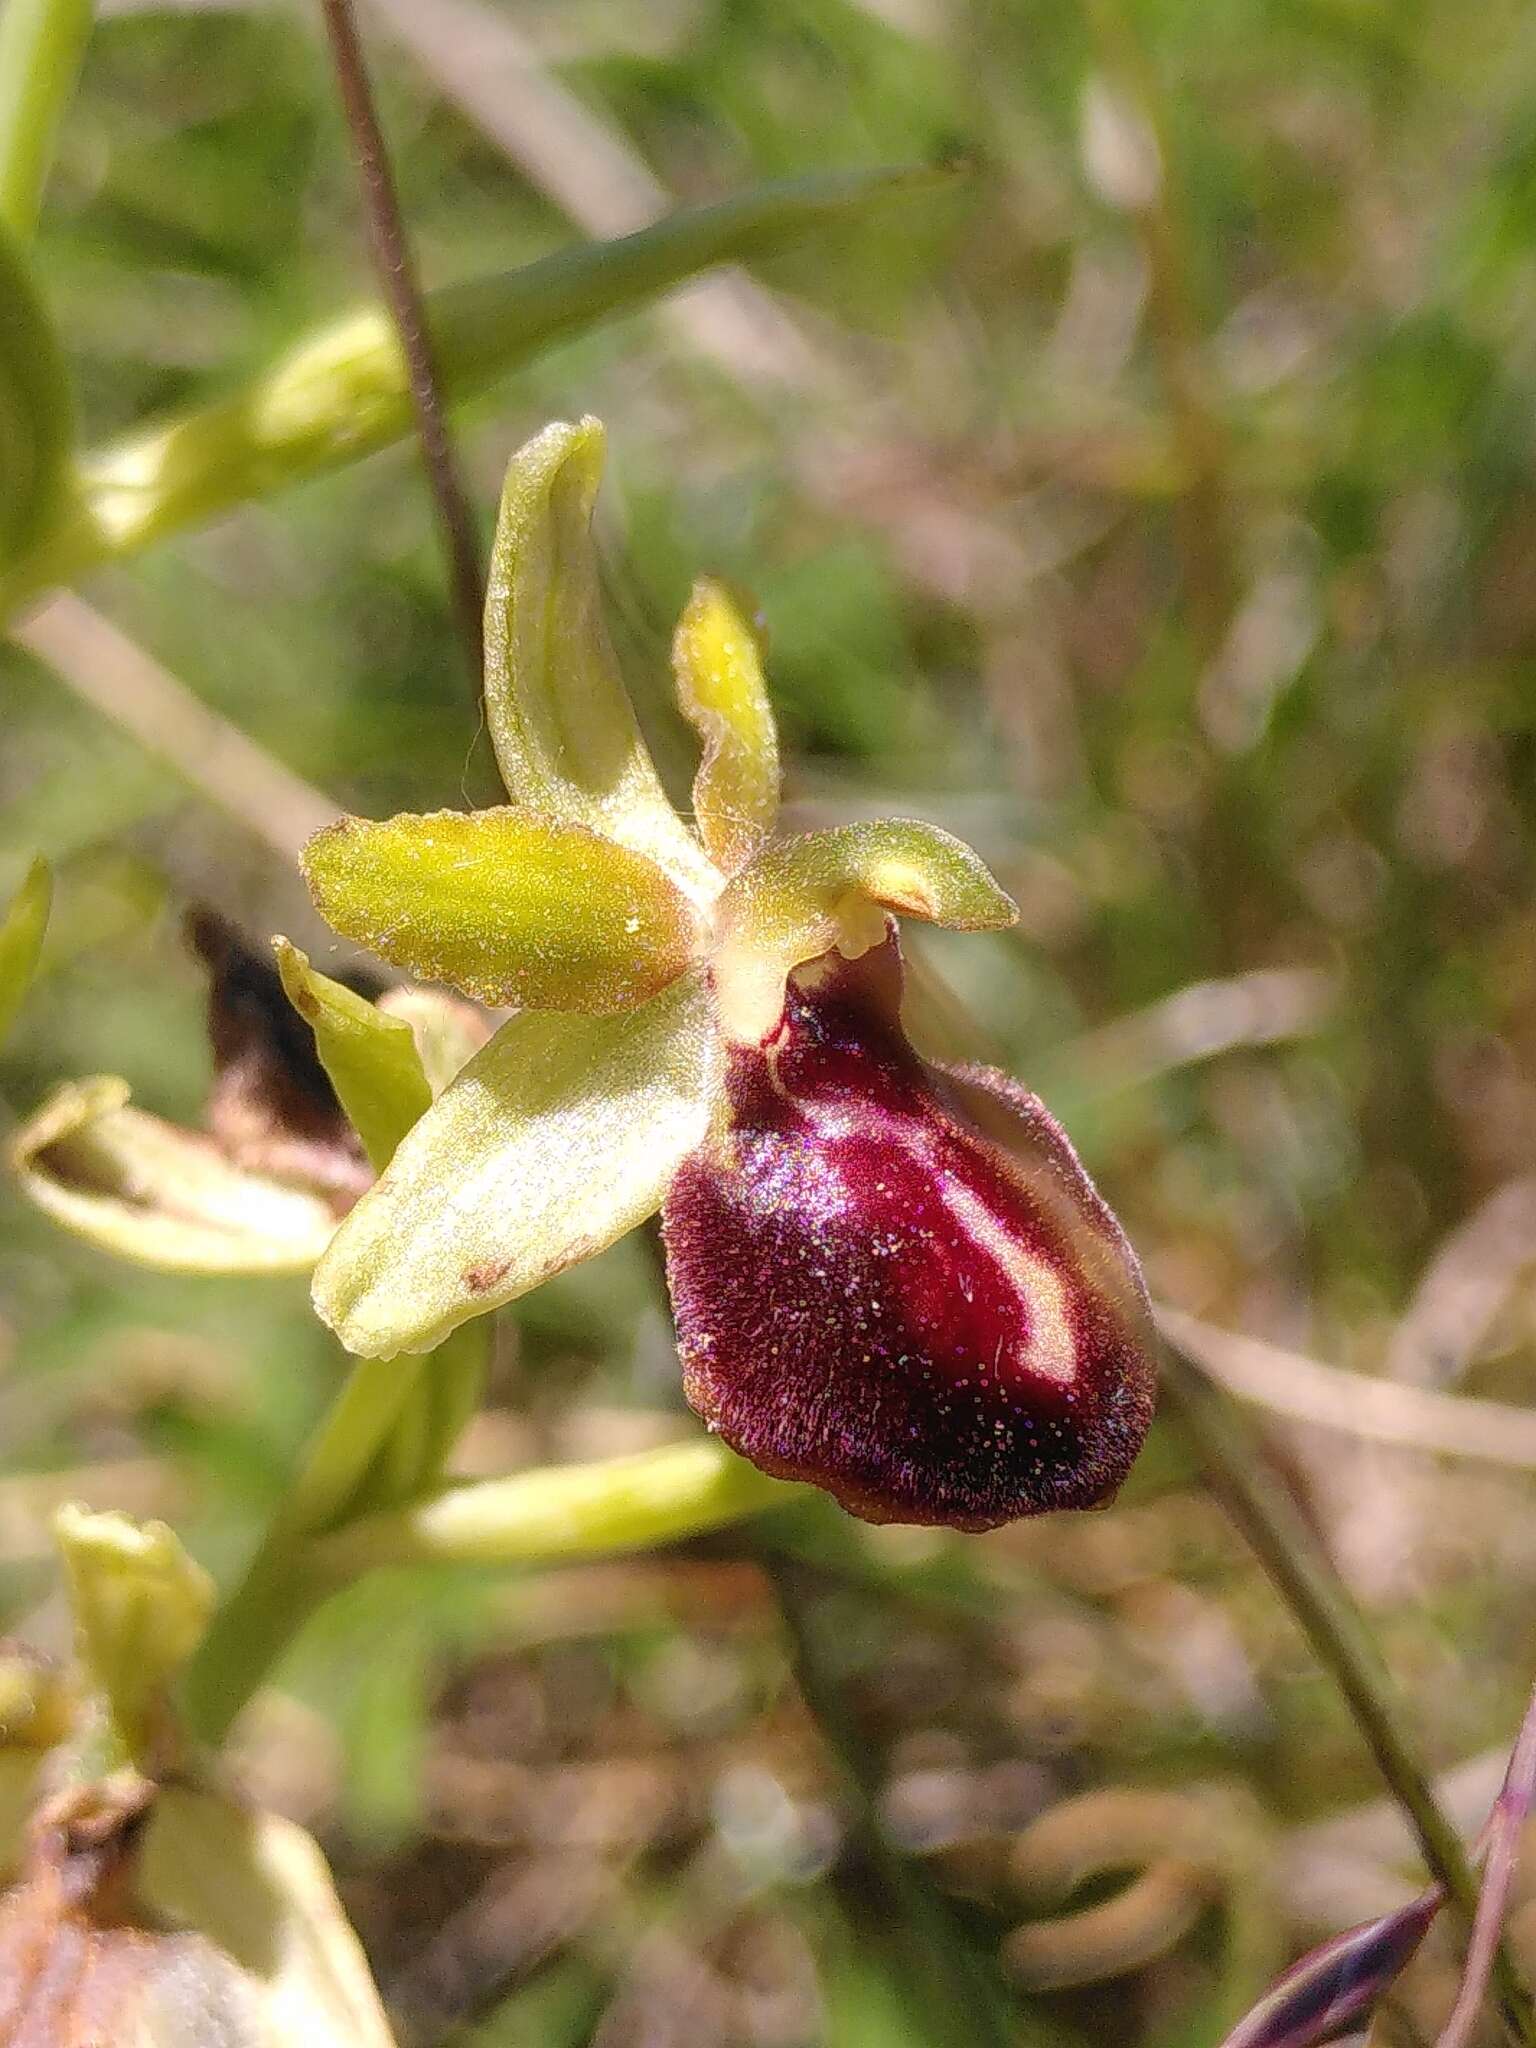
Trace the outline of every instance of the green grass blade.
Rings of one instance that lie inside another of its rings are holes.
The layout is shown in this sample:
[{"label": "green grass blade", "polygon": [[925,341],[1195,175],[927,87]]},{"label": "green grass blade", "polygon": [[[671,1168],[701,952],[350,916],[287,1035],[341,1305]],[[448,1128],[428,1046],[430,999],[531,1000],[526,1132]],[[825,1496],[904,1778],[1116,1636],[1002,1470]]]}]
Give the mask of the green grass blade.
[{"label": "green grass blade", "polygon": [[[242,392],[126,437],[82,460],[82,500],[76,516],[0,587],[0,615],[50,583],[70,580],[95,562],[129,554],[162,536],[212,519],[236,504],[360,458],[406,435],[412,424],[406,368],[389,316],[378,306],[348,315],[290,350]],[[762,186],[716,204],[678,211],[653,225],[616,240],[579,245],[518,269],[448,286],[429,295],[428,306],[440,376],[451,401],[470,399],[547,347],[628,310],[713,264],[759,257],[882,200],[933,189],[954,177],[949,170],[905,168],[832,173]]]},{"label": "green grass blade", "polygon": [[0,922],[0,1043],[6,1038],[35,972],[48,919],[52,893],[52,877],[48,864],[40,857],[34,860]]}]

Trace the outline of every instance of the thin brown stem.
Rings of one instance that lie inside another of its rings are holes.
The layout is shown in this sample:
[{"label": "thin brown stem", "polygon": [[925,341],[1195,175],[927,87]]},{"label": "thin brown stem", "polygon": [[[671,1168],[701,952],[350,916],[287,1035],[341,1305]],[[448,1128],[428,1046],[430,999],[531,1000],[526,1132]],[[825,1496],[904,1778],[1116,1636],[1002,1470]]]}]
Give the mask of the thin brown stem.
[{"label": "thin brown stem", "polygon": [[419,442],[439,521],[448,570],[452,608],[477,701],[482,687],[483,570],[472,509],[455,461],[423,299],[404,226],[391,165],[376,110],[350,0],[320,0],[340,93],[359,173],[374,266],[398,336],[407,371]]},{"label": "thin brown stem", "polygon": [[[1201,1460],[1209,1484],[1304,1631],[1315,1654],[1337,1684],[1376,1763],[1417,1838],[1428,1869],[1468,1925],[1474,1923],[1479,1889],[1461,1839],[1437,1798],[1427,1772],[1403,1724],[1400,1704],[1360,1617],[1290,1497],[1269,1477],[1257,1445],[1194,1361],[1164,1341],[1163,1407],[1174,1413]],[[1536,2015],[1530,1995],[1505,1947],[1499,1946],[1492,1973],[1506,2019],[1516,2040],[1536,2044]]]}]

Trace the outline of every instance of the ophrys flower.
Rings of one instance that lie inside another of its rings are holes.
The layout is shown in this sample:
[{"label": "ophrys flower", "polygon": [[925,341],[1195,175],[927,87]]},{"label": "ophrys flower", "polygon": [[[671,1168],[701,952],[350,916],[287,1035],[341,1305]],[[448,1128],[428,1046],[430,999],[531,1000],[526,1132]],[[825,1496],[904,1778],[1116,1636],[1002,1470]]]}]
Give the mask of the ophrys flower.
[{"label": "ophrys flower", "polygon": [[922,1062],[902,1034],[896,913],[967,930],[1006,927],[1016,909],[970,849],[931,825],[899,819],[779,838],[777,744],[754,634],[717,583],[697,585],[673,646],[680,702],[704,743],[690,828],[669,805],[639,732],[603,627],[589,526],[602,460],[602,429],[588,421],[546,429],[513,462],[504,496],[487,609],[487,718],[511,806],[338,824],[311,842],[306,865],[318,905],[334,926],[399,965],[489,1002],[521,1006],[426,1112],[340,1230],[316,1273],[315,1303],[350,1349],[371,1357],[429,1348],[460,1322],[520,1295],[662,1209],[689,1399],[730,1444],[772,1471],[821,1483],[862,1516],[982,1527],[1049,1507],[1090,1505],[1114,1492],[1145,1436],[1153,1396],[1146,1298],[1133,1255],[1059,1128],[1033,1096],[988,1070],[945,1071]]}]

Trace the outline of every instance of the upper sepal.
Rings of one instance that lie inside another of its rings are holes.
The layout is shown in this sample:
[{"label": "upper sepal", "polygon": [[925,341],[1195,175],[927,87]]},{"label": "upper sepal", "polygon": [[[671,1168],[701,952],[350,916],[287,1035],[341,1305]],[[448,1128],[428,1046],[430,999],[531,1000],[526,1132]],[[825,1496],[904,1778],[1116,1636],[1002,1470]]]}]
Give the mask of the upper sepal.
[{"label": "upper sepal", "polygon": [[791,978],[782,1022],[763,1045],[733,1047],[727,1070],[730,1125],[682,1165],[667,1196],[663,1230],[688,1399],[733,1448],[771,1473],[820,1484],[862,1518],[981,1529],[1043,1510],[1096,1505],[1112,1496],[1138,1452],[1152,1416],[1154,1339],[1136,1259],[1062,1132],[1034,1096],[986,1070],[951,1075],[920,1060],[899,1029],[900,960],[893,938],[852,964],[834,953]]},{"label": "upper sepal", "polygon": [[719,883],[701,849],[669,804],[639,730],[607,633],[590,525],[604,461],[604,428],[588,417],[577,424],[553,423],[521,449],[508,467],[490,565],[485,616],[485,711],[500,770],[513,801],[557,819],[582,824],[658,861],[694,893],[710,895]]},{"label": "upper sepal", "polygon": [[691,900],[654,860],[589,828],[503,807],[467,813],[402,814],[381,823],[348,816],[314,836],[304,851],[304,870],[317,907],[332,927],[423,979],[443,981],[488,1004],[600,1013],[632,1006],[655,994],[688,966],[697,944],[697,915]]}]

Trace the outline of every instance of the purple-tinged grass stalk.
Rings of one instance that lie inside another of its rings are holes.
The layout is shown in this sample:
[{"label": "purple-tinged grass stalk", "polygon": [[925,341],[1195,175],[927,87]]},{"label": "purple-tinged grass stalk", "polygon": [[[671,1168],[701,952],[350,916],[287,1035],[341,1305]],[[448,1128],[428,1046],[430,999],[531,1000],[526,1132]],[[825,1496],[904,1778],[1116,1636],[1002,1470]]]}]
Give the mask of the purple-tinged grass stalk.
[{"label": "purple-tinged grass stalk", "polygon": [[1489,1820],[1483,1878],[1461,1985],[1453,2008],[1436,2048],[1466,2048],[1487,1995],[1517,1862],[1521,1832],[1529,1816],[1536,1791],[1536,1692],[1533,1688],[1500,1793]]},{"label": "purple-tinged grass stalk", "polygon": [[[1350,1929],[1314,1948],[1293,1965],[1224,2040],[1220,2048],[1316,2048],[1368,2015],[1410,1963],[1447,1897],[1443,1886],[1434,1885],[1389,1914]],[[1483,1860],[1483,1876],[1459,1993],[1435,2048],[1467,2048],[1487,1998],[1518,1857],[1519,1839],[1536,1795],[1536,1693],[1533,1689],[1497,1801],[1480,1835],[1473,1860]]]},{"label": "purple-tinged grass stalk", "polygon": [[[1478,1887],[1460,1836],[1444,1811],[1403,1721],[1396,1695],[1362,1621],[1292,1501],[1263,1468],[1253,1441],[1194,1362],[1172,1342],[1163,1345],[1162,1406],[1177,1418],[1206,1468],[1207,1481],[1307,1636],[1313,1651],[1338,1687],[1382,1775],[1418,1840],[1425,1862],[1456,1912],[1470,1929],[1478,1909]],[[1536,2009],[1520,1972],[1502,1941],[1493,1952],[1492,1982],[1515,2039],[1536,2043]]]},{"label": "purple-tinged grass stalk", "polygon": [[1313,1949],[1289,1969],[1225,2039],[1221,2048],[1312,2048],[1335,2037],[1356,2020],[1363,2019],[1411,1961],[1444,1902],[1446,1893],[1437,1884],[1387,1915],[1345,1931]]}]

